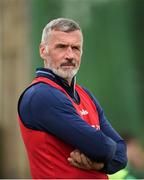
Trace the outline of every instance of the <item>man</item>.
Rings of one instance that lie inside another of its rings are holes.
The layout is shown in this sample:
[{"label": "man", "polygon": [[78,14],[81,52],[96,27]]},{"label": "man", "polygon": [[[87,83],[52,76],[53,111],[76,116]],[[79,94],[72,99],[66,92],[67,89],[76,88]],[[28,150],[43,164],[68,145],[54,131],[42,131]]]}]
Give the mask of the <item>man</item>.
[{"label": "man", "polygon": [[125,167],[127,163],[126,148],[124,141],[112,127],[106,118],[101,107],[95,98],[88,90],[77,85],[75,75],[79,69],[82,55],[83,37],[82,32],[78,24],[72,20],[63,18],[58,18],[48,23],[44,29],[42,34],[42,38],[39,50],[41,58],[44,60],[44,68],[39,68],[36,72],[37,76],[29,87],[24,91],[19,100],[18,109],[20,126],[23,138],[27,151],[30,164],[31,173],[33,178],[71,178],[106,179],[108,178],[107,174],[111,174],[116,172]]}]

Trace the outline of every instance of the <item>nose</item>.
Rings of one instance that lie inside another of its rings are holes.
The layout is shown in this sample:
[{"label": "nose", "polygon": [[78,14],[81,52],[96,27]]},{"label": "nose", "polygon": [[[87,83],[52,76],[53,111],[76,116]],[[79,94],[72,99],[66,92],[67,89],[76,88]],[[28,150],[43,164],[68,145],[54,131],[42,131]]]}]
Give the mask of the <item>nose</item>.
[{"label": "nose", "polygon": [[72,47],[69,46],[67,49],[65,56],[66,59],[73,59],[74,57],[74,53]]}]

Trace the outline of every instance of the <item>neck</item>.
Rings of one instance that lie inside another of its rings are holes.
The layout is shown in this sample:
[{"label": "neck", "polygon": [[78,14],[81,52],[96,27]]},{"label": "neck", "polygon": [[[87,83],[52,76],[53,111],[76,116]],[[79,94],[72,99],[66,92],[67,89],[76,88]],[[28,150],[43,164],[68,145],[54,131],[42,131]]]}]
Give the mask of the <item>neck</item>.
[{"label": "neck", "polygon": [[70,87],[72,80],[71,78],[66,78],[68,79],[65,79],[69,85]]}]

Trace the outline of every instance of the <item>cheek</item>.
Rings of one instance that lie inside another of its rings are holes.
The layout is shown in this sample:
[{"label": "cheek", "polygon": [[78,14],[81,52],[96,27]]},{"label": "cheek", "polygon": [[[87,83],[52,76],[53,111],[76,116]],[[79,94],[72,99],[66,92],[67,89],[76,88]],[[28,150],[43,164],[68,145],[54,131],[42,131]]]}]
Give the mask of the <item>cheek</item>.
[{"label": "cheek", "polygon": [[79,54],[76,59],[77,63],[79,63],[80,65],[81,60],[81,56]]},{"label": "cheek", "polygon": [[52,64],[55,68],[59,68],[61,64],[62,63],[64,58],[60,56],[54,56],[52,59],[51,64],[52,62]]},{"label": "cheek", "polygon": [[56,52],[58,53],[53,53],[52,56],[51,56],[54,61],[59,62],[64,59],[64,53],[60,53]]}]

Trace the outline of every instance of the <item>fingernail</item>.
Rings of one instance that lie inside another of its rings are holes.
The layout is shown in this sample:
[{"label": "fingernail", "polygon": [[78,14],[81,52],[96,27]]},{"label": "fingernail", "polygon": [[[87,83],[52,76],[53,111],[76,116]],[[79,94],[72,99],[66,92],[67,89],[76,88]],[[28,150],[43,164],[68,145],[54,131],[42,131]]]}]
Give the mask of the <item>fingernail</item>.
[{"label": "fingernail", "polygon": [[71,158],[66,159],[69,161],[71,161]]}]

